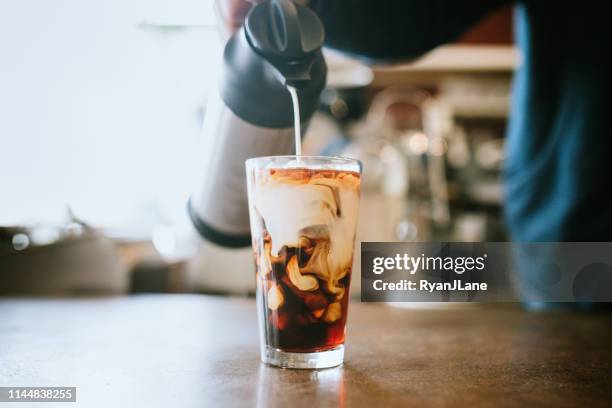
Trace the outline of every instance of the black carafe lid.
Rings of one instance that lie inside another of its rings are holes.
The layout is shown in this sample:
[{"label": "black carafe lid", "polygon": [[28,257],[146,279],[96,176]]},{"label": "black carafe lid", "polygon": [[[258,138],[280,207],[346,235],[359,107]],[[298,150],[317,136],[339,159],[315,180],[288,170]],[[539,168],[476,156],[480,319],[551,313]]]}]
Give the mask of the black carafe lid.
[{"label": "black carafe lid", "polygon": [[302,120],[307,121],[317,108],[320,94],[325,85],[327,71],[321,51],[324,39],[324,31],[322,23],[314,12],[305,6],[294,3],[290,0],[269,0],[254,6],[246,17],[244,26],[231,37],[224,51],[224,64],[221,81],[221,96],[228,107],[238,116],[248,122],[262,127],[279,128],[292,127],[293,122],[292,102],[286,85],[297,87],[300,101],[300,111]]},{"label": "black carafe lid", "polygon": [[253,8],[245,20],[245,26],[247,38],[252,47],[278,69],[284,83],[288,85],[297,86],[304,85],[303,82],[310,80],[310,69],[315,55],[322,47],[324,40],[324,29],[322,23],[313,11],[306,7],[297,5],[290,0],[272,0],[261,4]]}]

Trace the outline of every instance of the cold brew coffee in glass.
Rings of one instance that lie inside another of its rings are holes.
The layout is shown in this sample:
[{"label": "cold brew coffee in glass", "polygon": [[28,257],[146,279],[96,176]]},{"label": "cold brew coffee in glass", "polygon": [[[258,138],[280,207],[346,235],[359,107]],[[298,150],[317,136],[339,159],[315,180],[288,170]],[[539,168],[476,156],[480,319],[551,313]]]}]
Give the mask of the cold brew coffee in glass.
[{"label": "cold brew coffee in glass", "polygon": [[257,286],[257,303],[260,332],[261,357],[263,362],[277,366],[291,368],[322,368],[335,366],[343,363],[350,280],[358,214],[361,166],[357,160],[335,157],[280,156],[249,159],[246,163],[250,217]]}]

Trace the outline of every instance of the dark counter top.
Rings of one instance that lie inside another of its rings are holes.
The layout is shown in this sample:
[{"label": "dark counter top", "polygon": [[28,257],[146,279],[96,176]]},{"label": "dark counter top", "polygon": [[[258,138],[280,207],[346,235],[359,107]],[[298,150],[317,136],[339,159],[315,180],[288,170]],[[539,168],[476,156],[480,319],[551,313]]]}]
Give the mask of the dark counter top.
[{"label": "dark counter top", "polygon": [[526,313],[514,306],[462,306],[456,307],[400,309],[380,304],[352,304],[350,311],[346,359],[342,367],[317,371],[283,370],[265,366],[259,363],[257,325],[254,300],[184,295],[154,295],[119,298],[78,299],[0,299],[0,386],[77,386],[77,406],[113,407],[300,406],[489,406],[609,406],[612,402],[612,316],[565,313]]}]

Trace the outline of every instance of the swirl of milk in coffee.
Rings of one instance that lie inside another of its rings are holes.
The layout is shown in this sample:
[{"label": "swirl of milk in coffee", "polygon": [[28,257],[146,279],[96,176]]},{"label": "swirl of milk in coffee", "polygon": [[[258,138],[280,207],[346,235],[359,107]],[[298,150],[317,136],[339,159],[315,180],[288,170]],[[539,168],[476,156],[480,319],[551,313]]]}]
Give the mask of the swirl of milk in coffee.
[{"label": "swirl of milk in coffee", "polygon": [[301,274],[311,274],[327,283],[326,290],[340,300],[344,295],[344,287],[338,283],[351,269],[359,201],[359,175],[349,172],[298,169],[271,170],[259,178],[254,198],[254,206],[264,222],[271,239],[270,256],[277,257],[283,247],[294,248],[314,248],[307,264],[298,269]]}]

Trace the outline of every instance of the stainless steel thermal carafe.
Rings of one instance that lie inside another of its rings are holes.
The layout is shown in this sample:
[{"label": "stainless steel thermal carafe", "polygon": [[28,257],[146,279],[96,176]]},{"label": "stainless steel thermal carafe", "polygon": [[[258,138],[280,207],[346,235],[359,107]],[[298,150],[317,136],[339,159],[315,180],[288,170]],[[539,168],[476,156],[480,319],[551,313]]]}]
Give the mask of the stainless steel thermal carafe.
[{"label": "stainless steel thermal carafe", "polygon": [[306,123],[315,111],[326,79],[326,66],[321,52],[324,36],[323,25],[315,13],[306,7],[287,0],[274,0],[261,3],[251,9],[242,28],[231,37],[224,49],[222,73],[218,91],[209,98],[203,127],[204,151],[201,180],[188,205],[189,213],[195,227],[204,238],[216,244],[228,247],[240,247],[251,245],[244,164],[246,159],[253,157],[294,154],[293,107],[287,86],[294,86],[298,91],[301,121]]}]

